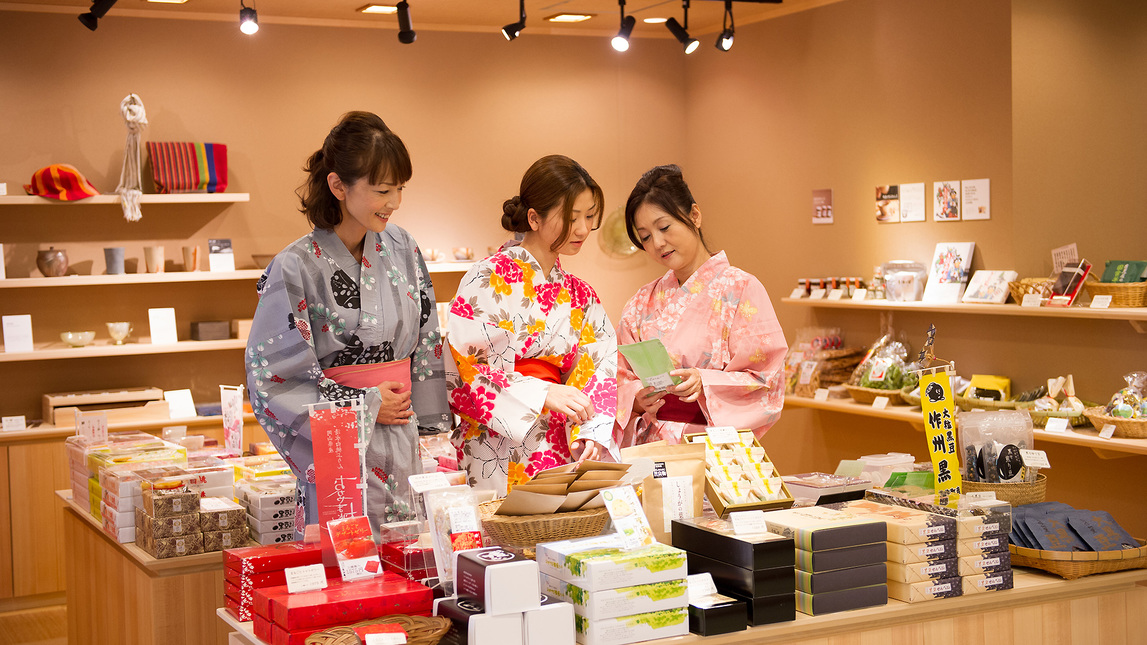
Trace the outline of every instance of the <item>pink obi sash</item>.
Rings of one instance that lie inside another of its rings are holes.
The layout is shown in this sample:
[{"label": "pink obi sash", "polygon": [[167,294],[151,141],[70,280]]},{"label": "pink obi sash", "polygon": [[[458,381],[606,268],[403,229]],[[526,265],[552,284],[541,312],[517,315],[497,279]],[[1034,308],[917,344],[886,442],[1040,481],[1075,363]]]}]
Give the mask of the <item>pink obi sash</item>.
[{"label": "pink obi sash", "polygon": [[403,386],[397,391],[402,392],[409,391],[411,387],[410,358],[381,363],[348,365],[329,368],[323,371],[324,375],[342,386],[360,389],[375,387],[384,382],[389,381],[399,382]]},{"label": "pink obi sash", "polygon": [[656,417],[660,420],[702,425],[709,425],[698,402],[684,403],[677,395],[667,394],[663,399],[663,406],[656,412]]}]

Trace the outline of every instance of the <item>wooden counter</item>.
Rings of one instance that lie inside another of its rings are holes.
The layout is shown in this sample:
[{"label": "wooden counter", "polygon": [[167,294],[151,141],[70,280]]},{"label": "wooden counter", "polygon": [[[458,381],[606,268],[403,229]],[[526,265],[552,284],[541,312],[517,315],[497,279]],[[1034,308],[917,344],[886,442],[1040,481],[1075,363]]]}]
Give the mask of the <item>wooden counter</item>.
[{"label": "wooden counter", "polygon": [[70,490],[57,491],[63,516],[68,609],[68,644],[73,645],[123,643],[138,645],[177,645],[226,644],[228,630],[212,615],[223,599],[223,565],[221,552],[157,560],[132,543],[120,544],[105,533],[93,516],[72,501]]},{"label": "wooden counter", "polygon": [[[1015,589],[911,604],[890,600],[887,606],[810,617],[798,612],[795,621],[755,627],[740,632],[704,638],[694,635],[651,641],[646,645],[810,645],[910,644],[1009,645],[1060,643],[1101,643],[1105,645],[1127,645],[1147,641],[1147,569],[1089,576],[1071,581],[1030,569],[1015,569]],[[216,613],[232,632],[230,642],[242,645],[266,645],[253,634],[252,622],[239,622],[221,608]]]}]

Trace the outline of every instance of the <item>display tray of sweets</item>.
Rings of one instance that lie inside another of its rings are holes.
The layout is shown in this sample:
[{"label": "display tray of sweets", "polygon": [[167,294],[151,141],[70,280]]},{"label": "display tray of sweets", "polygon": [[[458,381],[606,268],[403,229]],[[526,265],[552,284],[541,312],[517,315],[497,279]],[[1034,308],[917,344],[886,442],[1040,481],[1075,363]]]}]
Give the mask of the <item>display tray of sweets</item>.
[{"label": "display tray of sweets", "polygon": [[151,538],[166,538],[201,532],[198,512],[161,517],[153,517],[142,508],[136,508],[135,513],[135,524],[138,534]]},{"label": "display tray of sweets", "polygon": [[781,477],[788,489],[796,500],[809,500],[816,504],[824,504],[864,498],[864,491],[873,486],[872,480],[867,479],[841,476],[822,473],[803,473],[796,475],[788,475]]},{"label": "display tray of sweets", "polygon": [[575,615],[575,627],[577,635],[577,642],[583,645],[622,645],[656,639],[667,638],[689,634],[688,607],[682,607],[634,615],[596,620],[592,621],[584,617]]},{"label": "display tray of sweets", "polygon": [[849,501],[824,505],[830,508],[882,520],[887,524],[887,541],[903,544],[912,544],[934,542],[957,537],[956,518],[930,513],[912,508],[879,503],[869,500],[853,500]]},{"label": "display tray of sweets", "polygon": [[326,589],[292,594],[277,586],[268,590],[270,617],[275,624],[288,631],[342,625],[392,614],[401,614],[427,616],[431,613],[432,591],[422,584],[404,579],[384,571],[380,576],[351,582],[331,581]]},{"label": "display tray of sweets", "polygon": [[720,590],[738,591],[752,597],[768,596],[791,592],[794,588],[794,567],[790,565],[768,569],[746,569],[697,554],[689,554],[688,559],[688,574],[709,573]]},{"label": "display tray of sweets", "polygon": [[536,557],[540,572],[574,584],[590,591],[654,583],[687,577],[686,553],[682,550],[658,543],[632,550],[626,550],[621,535],[613,535],[537,544]]},{"label": "display tray of sweets", "polygon": [[[238,480],[235,485],[235,492],[236,500],[245,505],[250,509],[268,510],[272,508],[289,508],[293,509],[296,505],[296,486],[293,478],[283,478],[258,481]],[[265,517],[261,519],[271,519]]]},{"label": "display tray of sweets", "polygon": [[817,594],[810,594],[799,591],[795,592],[795,602],[797,611],[809,615],[820,615],[882,605],[886,605],[888,600],[888,588],[884,583],[870,586]]},{"label": "display tray of sweets", "polygon": [[1055,551],[1027,548],[1010,545],[1013,566],[1031,567],[1044,570],[1069,580],[1092,574],[1143,568],[1147,568],[1147,541],[1138,538],[1140,548],[1091,552],[1063,551]]},{"label": "display tray of sweets", "polygon": [[711,517],[672,520],[672,542],[675,547],[747,569],[767,569],[782,566],[792,566],[794,559],[794,542],[792,538],[770,533],[736,535],[729,520]]},{"label": "display tray of sweets", "polygon": [[591,620],[595,620],[684,607],[689,603],[687,581],[683,579],[590,592],[582,588],[543,573],[540,577],[542,593],[551,595],[573,605],[575,614]]},{"label": "display tray of sweets", "polygon": [[885,521],[840,510],[814,506],[764,512],[765,524],[770,532],[793,538],[798,549],[815,551],[882,542],[887,539],[887,530]]},{"label": "display tray of sweets", "polygon": [[1012,589],[1014,584],[1013,572],[1008,570],[998,572],[978,574],[962,577],[963,594],[968,595],[985,592]]},{"label": "display tray of sweets", "polygon": [[705,494],[717,515],[724,517],[731,512],[754,510],[785,509],[791,507],[794,500],[764,449],[751,431],[742,430],[735,433],[728,431],[728,441],[714,444],[713,437],[722,437],[720,433],[713,432],[689,434],[683,440],[689,443],[706,443],[706,475]]},{"label": "display tray of sweets", "polygon": [[186,465],[186,449],[181,446],[165,442],[165,446],[161,449],[138,451],[140,450],[121,450],[110,452],[93,452],[87,455],[86,463],[90,475],[97,475],[103,468],[130,463],[142,464],[147,463],[169,463],[181,466]]},{"label": "display tray of sweets", "polygon": [[158,465],[150,463],[135,463],[114,466],[103,469],[99,473],[99,482],[102,489],[106,492],[123,497],[139,496],[141,492],[141,481],[145,479],[154,479],[177,476],[186,472],[183,468],[173,465]]},{"label": "display tray of sweets", "polygon": [[795,568],[813,573],[873,564],[884,563],[887,558],[891,544],[884,542],[817,551],[795,550]]},{"label": "display tray of sweets", "polygon": [[935,504],[934,496],[929,495],[923,498],[913,498],[887,489],[869,489],[865,495],[865,499],[875,502],[912,508],[927,512],[957,518],[957,538],[964,539],[982,534],[1000,532],[1006,534],[1011,531],[1012,517],[1011,506],[1008,502],[997,500],[970,501],[966,497],[960,500],[960,506],[955,509]]},{"label": "display tray of sweets", "polygon": [[959,559],[955,558],[950,559],[931,562],[921,562],[906,564],[892,562],[887,564],[887,580],[902,583],[914,583],[931,581],[960,576]]},{"label": "display tray of sweets", "polygon": [[755,626],[795,620],[796,615],[795,593],[787,593],[774,596],[758,597],[749,597],[734,591],[728,591],[728,595],[745,602],[749,626]]},{"label": "display tray of sweets", "polygon": [[810,594],[826,593],[840,590],[881,584],[886,581],[888,574],[885,562],[816,573],[812,573],[801,570],[796,570],[796,590]]},{"label": "display tray of sweets", "polygon": [[961,557],[958,561],[958,570],[960,576],[968,576],[983,573],[995,573],[1012,569],[1010,552],[1005,551],[999,553]]},{"label": "display tray of sweets", "polygon": [[907,603],[913,603],[936,599],[957,597],[963,594],[962,579],[958,576],[934,580],[929,580],[913,583],[907,583],[892,581],[888,581],[888,597]]},{"label": "display tray of sweets", "polygon": [[257,546],[224,550],[223,557],[225,566],[235,570],[244,575],[277,571],[292,567],[322,563],[322,551],[320,543],[306,544],[298,541],[284,544]]}]

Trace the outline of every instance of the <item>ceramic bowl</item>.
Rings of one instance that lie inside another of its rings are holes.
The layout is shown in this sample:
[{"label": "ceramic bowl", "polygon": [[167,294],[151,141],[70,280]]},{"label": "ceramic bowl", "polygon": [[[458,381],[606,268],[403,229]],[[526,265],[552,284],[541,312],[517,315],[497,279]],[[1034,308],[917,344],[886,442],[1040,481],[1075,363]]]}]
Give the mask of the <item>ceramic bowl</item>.
[{"label": "ceramic bowl", "polygon": [[79,332],[62,332],[60,335],[61,340],[72,347],[82,347],[91,344],[94,339],[96,331],[81,331]]},{"label": "ceramic bowl", "polygon": [[456,261],[468,261],[473,259],[473,249],[466,247],[457,247],[453,249],[453,254]]},{"label": "ceramic bowl", "polygon": [[274,254],[253,254],[252,257],[257,267],[264,270],[270,263],[275,256]]}]

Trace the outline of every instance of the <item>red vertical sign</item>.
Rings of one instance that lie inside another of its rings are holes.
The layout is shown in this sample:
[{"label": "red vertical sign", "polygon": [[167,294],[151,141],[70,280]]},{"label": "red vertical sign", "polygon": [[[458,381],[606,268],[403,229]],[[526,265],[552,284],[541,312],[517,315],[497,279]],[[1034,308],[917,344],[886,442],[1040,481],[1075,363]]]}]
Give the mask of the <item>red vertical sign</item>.
[{"label": "red vertical sign", "polygon": [[356,446],[359,432],[358,411],[352,407],[339,407],[325,410],[313,409],[309,412],[314,451],[318,521],[324,549],[324,564],[335,567],[337,563],[327,527],[328,520],[365,515],[362,492],[360,488],[361,478],[359,452]]}]

